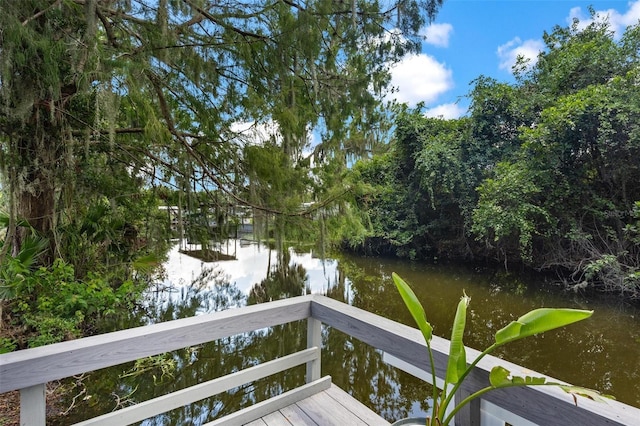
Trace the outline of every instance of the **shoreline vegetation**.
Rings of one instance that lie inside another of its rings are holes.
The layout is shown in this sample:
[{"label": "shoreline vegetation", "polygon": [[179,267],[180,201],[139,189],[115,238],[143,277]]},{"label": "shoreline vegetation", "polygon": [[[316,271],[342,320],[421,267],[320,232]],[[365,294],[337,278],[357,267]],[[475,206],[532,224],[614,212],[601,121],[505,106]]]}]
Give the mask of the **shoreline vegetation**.
[{"label": "shoreline vegetation", "polygon": [[640,299],[640,168],[636,159],[640,157],[640,56],[640,25],[632,26],[617,40],[607,22],[595,21],[582,28],[577,21],[568,27],[556,27],[544,36],[546,47],[535,64],[519,63],[515,83],[505,83],[481,76],[473,82],[468,116],[453,121],[426,117],[421,108],[400,107],[396,112],[395,136],[385,152],[355,163],[350,179],[354,186],[354,211],[367,226],[344,229],[346,247],[366,255],[390,255],[417,260],[446,259],[492,262],[507,270],[523,268],[556,275],[564,287],[613,294],[633,303]]}]

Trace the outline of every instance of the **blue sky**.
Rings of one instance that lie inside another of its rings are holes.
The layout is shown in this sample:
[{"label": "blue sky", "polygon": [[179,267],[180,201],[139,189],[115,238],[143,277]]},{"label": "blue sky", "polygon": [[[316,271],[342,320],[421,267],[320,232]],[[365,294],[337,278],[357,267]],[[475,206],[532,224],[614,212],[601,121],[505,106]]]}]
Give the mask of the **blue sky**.
[{"label": "blue sky", "polygon": [[471,89],[470,82],[481,75],[494,78],[499,81],[513,82],[511,68],[518,53],[534,61],[540,50],[544,48],[542,38],[544,31],[551,32],[555,25],[566,26],[576,17],[585,25],[590,21],[589,6],[593,7],[601,16],[607,16],[616,34],[621,34],[627,26],[635,24],[640,20],[640,0],[597,1],[565,0],[446,0],[433,24],[424,29],[425,40],[421,54],[408,57],[394,68],[392,84],[400,89],[394,96],[399,100],[413,106],[420,101],[426,102],[427,115],[448,118],[456,118],[464,114],[468,107],[468,99],[462,99]]}]

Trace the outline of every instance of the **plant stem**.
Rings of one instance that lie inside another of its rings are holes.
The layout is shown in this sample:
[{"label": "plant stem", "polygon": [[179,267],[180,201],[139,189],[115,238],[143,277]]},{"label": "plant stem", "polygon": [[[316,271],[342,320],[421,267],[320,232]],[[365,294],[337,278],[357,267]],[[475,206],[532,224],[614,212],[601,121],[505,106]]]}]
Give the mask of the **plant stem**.
[{"label": "plant stem", "polygon": [[[447,408],[460,386],[468,375],[475,367],[482,358],[501,345],[497,343],[494,343],[483,351],[480,355],[477,356],[474,360],[467,368],[452,389],[451,393],[447,396],[443,404],[443,407]],[[463,403],[466,403],[468,398],[467,398],[454,407],[454,412],[458,411]],[[451,417],[450,414],[447,418]]]},{"label": "plant stem", "polygon": [[426,341],[427,348],[429,357],[430,365],[432,376],[432,395],[433,405],[432,412],[434,418],[438,418],[438,389],[436,383],[436,378],[435,365],[433,355],[430,344],[430,341]]},{"label": "plant stem", "polygon": [[460,402],[444,420],[441,424],[443,426],[448,425],[455,415],[461,408],[472,400],[492,390],[497,389],[501,389],[510,387],[525,386],[557,386],[559,383],[547,382],[549,383],[529,384],[525,385],[521,383],[510,383],[494,387],[490,386],[483,388],[470,395]]}]

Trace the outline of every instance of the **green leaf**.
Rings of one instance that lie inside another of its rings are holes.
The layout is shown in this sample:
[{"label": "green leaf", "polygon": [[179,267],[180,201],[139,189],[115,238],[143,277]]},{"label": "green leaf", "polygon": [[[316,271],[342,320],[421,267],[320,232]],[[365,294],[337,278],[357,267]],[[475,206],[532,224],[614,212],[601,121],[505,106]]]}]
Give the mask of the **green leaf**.
[{"label": "green leaf", "polygon": [[505,368],[501,366],[497,366],[492,368],[489,376],[489,380],[492,387],[497,388],[501,387],[514,386],[540,385],[549,384],[556,384],[554,383],[547,383],[545,377],[527,376],[523,377],[519,376],[512,376],[510,372]]},{"label": "green leaf", "polygon": [[427,344],[430,343],[432,336],[432,326],[428,323],[424,309],[417,297],[407,283],[395,273],[392,273],[392,278],[404,302],[422,333]]},{"label": "green leaf", "polygon": [[503,386],[510,383],[509,377],[511,373],[507,369],[501,366],[497,366],[492,368],[489,376],[489,380],[492,387],[496,387]]},{"label": "green leaf", "polygon": [[541,385],[547,383],[545,378],[544,377],[526,376],[524,379],[524,383],[527,385]]},{"label": "green leaf", "polygon": [[459,302],[454,321],[452,330],[449,355],[446,376],[446,382],[453,384],[458,383],[460,377],[463,375],[467,368],[465,348],[463,342],[463,338],[466,322],[466,313],[470,298],[465,294]]},{"label": "green leaf", "polygon": [[587,318],[593,314],[593,311],[562,308],[540,308],[532,311],[522,316],[517,320],[512,322],[497,332],[495,336],[496,343],[501,345],[513,341],[568,325]]},{"label": "green leaf", "polygon": [[567,385],[559,385],[560,388],[573,396],[575,404],[577,405],[577,400],[576,395],[578,395],[599,402],[606,402],[606,399],[614,399],[616,398],[610,395],[605,395],[595,390],[581,387],[577,386]]}]

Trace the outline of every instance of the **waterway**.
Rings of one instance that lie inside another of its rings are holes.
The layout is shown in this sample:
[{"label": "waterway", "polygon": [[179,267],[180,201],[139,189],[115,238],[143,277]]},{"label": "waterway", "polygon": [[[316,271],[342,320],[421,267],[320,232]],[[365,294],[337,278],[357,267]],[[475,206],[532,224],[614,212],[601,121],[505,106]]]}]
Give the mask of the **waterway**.
[{"label": "waterway", "polygon": [[[170,253],[164,276],[150,289],[145,305],[105,326],[106,331],[153,323],[309,293],[323,294],[377,314],[411,325],[412,321],[391,280],[391,273],[396,272],[410,284],[423,303],[436,335],[449,336],[456,304],[464,292],[471,297],[465,336],[465,345],[481,350],[490,344],[496,331],[529,310],[540,307],[567,307],[595,310],[589,320],[505,346],[495,355],[564,381],[596,389],[631,405],[640,406],[640,309],[613,299],[563,291],[540,277],[509,273],[491,268],[465,265],[443,265],[378,258],[367,258],[341,254],[330,259],[311,251],[290,249],[282,254],[264,245],[244,240],[230,240],[218,248],[235,259],[208,263],[180,253],[177,246]],[[182,388],[304,348],[305,323],[294,323],[242,335],[100,371],[69,381],[70,397],[68,404],[76,407],[63,423],[75,422]],[[390,421],[428,410],[428,385],[384,363],[379,352],[335,330],[323,329],[322,374],[330,374],[334,382]],[[198,425],[304,383],[304,367],[281,374],[145,421],[143,425]]]}]

